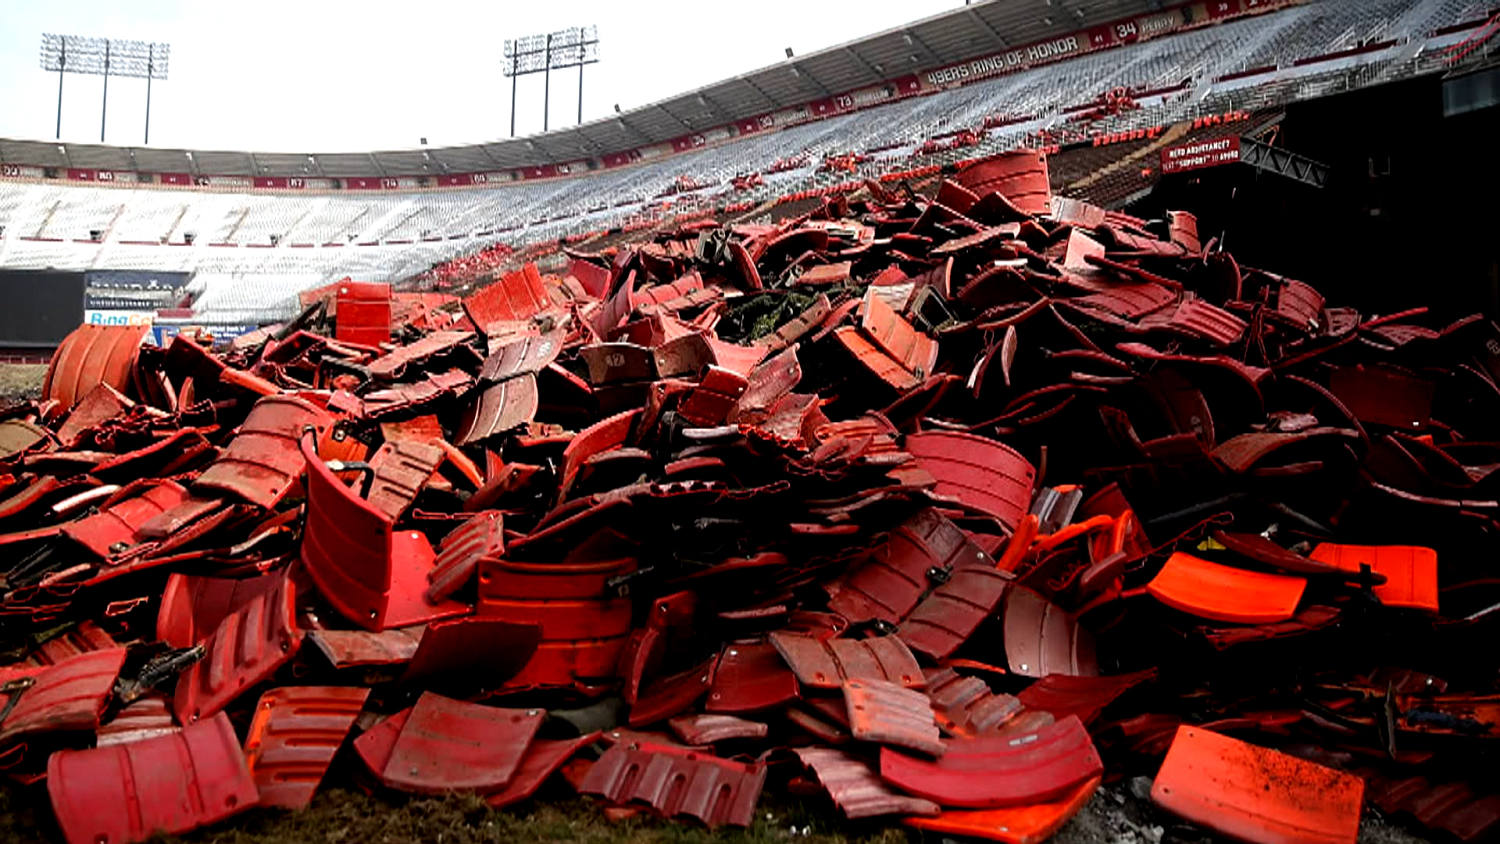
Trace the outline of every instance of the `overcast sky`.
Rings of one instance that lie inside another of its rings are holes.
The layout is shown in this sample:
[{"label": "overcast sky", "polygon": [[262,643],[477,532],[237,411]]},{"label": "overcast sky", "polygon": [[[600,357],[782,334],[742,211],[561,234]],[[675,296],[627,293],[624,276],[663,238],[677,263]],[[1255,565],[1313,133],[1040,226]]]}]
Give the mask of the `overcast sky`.
[{"label": "overcast sky", "polygon": [[[599,27],[601,62],[584,69],[584,121],[611,113],[616,102],[626,109],[777,62],[786,47],[806,53],[962,5],[963,0],[754,0],[748,3],[683,0],[510,2],[262,0],[248,3],[178,0],[0,0],[0,138],[52,139],[55,132],[58,75],[39,69],[40,34],[103,36],[171,43],[169,79],[151,86],[151,146],[302,152],[323,152],[414,147],[424,135],[432,146],[494,140],[508,136],[510,84],[500,73],[503,40],[592,22]],[[93,143],[99,140],[102,76],[68,75],[63,83],[62,139]],[[107,143],[140,145],[145,111],[145,80],[110,78]],[[571,125],[577,114],[577,70],[552,73],[551,127]],[[519,80],[517,135],[541,131],[543,79],[540,74]]]}]

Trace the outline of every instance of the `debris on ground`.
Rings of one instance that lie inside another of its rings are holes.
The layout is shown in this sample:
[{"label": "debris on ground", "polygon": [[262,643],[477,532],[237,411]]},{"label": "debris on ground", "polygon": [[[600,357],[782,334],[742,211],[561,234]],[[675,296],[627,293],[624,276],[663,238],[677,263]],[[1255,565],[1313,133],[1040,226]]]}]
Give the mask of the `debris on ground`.
[{"label": "debris on ground", "polygon": [[[570,253],[556,276],[529,264],[464,298],[351,281],[310,292],[298,318],[220,343],[188,330],[158,349],[139,326],[81,326],[55,352],[39,400],[11,402],[0,415],[1,670],[0,755],[12,780],[44,789],[68,842],[128,842],[218,823],[255,806],[299,810],[332,784],[424,796],[461,792],[500,809],[530,800],[550,783],[596,800],[611,820],[652,816],[712,828],[752,825],[764,792],[818,802],[844,817],[1002,841],[1044,841],[1100,793],[1141,792],[1173,820],[1253,841],[1354,841],[1368,808],[1468,842],[1500,829],[1500,794],[1483,758],[1500,734],[1496,662],[1483,645],[1500,603],[1492,568],[1500,508],[1500,328],[1477,316],[1434,325],[1424,309],[1369,315],[1325,299],[1311,284],[1238,264],[1184,212],[1149,221],[1049,194],[1045,156],[1021,149],[953,171],[931,199],[876,183],[779,225],[698,223],[601,254]],[[1163,827],[1121,818],[1138,841],[1161,841]]]}]

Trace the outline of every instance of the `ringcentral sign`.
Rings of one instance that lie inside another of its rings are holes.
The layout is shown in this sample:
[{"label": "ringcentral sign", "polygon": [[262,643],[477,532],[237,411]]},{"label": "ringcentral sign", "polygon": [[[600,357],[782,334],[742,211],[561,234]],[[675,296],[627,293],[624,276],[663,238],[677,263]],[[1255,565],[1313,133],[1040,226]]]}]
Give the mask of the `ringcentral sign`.
[{"label": "ringcentral sign", "polygon": [[1035,44],[1026,48],[981,58],[968,63],[940,69],[927,74],[927,83],[937,86],[1000,73],[1014,68],[1064,57],[1080,51],[1080,42],[1078,36],[1068,36],[1056,40]]}]

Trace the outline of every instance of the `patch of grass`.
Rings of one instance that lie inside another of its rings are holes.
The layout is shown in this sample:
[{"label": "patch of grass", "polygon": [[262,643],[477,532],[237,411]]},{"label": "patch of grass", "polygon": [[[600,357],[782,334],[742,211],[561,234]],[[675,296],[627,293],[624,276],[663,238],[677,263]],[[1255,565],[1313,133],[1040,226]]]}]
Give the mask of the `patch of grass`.
[{"label": "patch of grass", "polygon": [[794,841],[806,844],[902,844],[909,840],[904,829],[890,826],[855,827],[843,824],[824,809],[793,802],[770,805],[763,799],[751,828],[709,830],[688,822],[670,821],[644,815],[617,822],[607,820],[594,803],[583,799],[526,803],[507,810],[492,810],[478,796],[461,795],[390,802],[352,790],[334,789],[318,794],[310,808],[296,813],[258,808],[215,826],[180,836],[154,838],[156,844],[286,844],[318,841],[336,844],[377,844],[420,841],[430,844],[526,844],[530,842],[577,842],[581,844],[644,844],[651,841],[678,844],[763,844]]},{"label": "patch of grass", "polygon": [[[609,821],[594,802],[571,795],[564,787],[554,788],[554,795],[495,811],[476,796],[456,794],[433,798],[373,797],[355,789],[336,787],[320,792],[309,809],[296,812],[255,808],[213,826],[179,836],[156,836],[152,844],[407,844],[451,844],[569,842],[585,844],[887,844],[947,841],[949,836],[909,830],[892,818],[849,823],[823,801],[802,802],[786,795],[764,794],[751,828],[707,830],[693,823],[664,820],[643,814],[620,822]],[[1116,788],[1109,797],[1102,792],[1053,838],[1051,844],[1111,844],[1118,841],[1146,842],[1141,832],[1150,826],[1168,827],[1167,841],[1213,841],[1212,835],[1159,812],[1148,802],[1130,797],[1128,792]],[[0,842],[62,841],[51,819],[45,786],[22,787],[0,785]],[[1372,844],[1423,844],[1428,840],[1366,811],[1358,840]]]},{"label": "patch of grass", "polygon": [[0,364],[0,398],[9,399],[39,398],[47,367],[47,364]]}]

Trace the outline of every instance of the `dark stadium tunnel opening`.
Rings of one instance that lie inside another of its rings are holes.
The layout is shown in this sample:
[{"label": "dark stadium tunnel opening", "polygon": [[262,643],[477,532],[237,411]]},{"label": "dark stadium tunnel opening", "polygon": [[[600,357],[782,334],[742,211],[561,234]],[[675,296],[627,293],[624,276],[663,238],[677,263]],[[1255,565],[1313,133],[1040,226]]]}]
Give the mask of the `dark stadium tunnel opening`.
[{"label": "dark stadium tunnel opening", "polygon": [[1500,133],[1500,105],[1444,116],[1443,78],[1430,75],[1289,105],[1280,123],[1277,144],[1328,166],[1328,186],[1317,188],[1243,164],[1165,175],[1149,195],[1130,206],[1133,213],[1159,219],[1168,210],[1188,210],[1197,214],[1203,237],[1218,236],[1241,263],[1308,281],[1335,298],[1370,312],[1388,313],[1416,306],[1428,306],[1437,323],[1477,311],[1500,317],[1500,248],[1494,235],[1500,230],[1500,167],[1496,166],[1494,140]]}]

